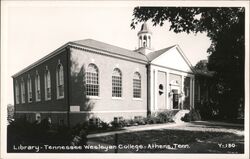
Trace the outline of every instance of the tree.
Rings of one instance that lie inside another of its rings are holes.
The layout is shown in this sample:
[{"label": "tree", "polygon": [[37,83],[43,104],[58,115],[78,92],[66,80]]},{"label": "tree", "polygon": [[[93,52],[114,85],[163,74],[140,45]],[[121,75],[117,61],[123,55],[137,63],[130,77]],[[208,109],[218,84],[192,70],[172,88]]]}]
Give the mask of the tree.
[{"label": "tree", "polygon": [[203,72],[207,72],[208,70],[208,61],[206,60],[201,60],[195,65],[195,69],[199,70]]},{"label": "tree", "polygon": [[132,20],[131,27],[134,28],[140,22],[150,20],[152,21],[154,26],[158,25],[162,26],[166,21],[170,22],[170,26],[169,30],[172,30],[176,33],[184,32],[189,33],[191,32],[196,33],[206,33],[212,42],[207,51],[210,54],[208,64],[208,69],[211,71],[215,71],[214,78],[217,84],[217,88],[215,92],[217,94],[220,105],[220,115],[223,117],[232,118],[236,118],[238,110],[244,105],[244,78],[245,42],[244,32],[245,28],[245,9],[240,7],[168,7],[135,7],[133,13],[134,18]]}]

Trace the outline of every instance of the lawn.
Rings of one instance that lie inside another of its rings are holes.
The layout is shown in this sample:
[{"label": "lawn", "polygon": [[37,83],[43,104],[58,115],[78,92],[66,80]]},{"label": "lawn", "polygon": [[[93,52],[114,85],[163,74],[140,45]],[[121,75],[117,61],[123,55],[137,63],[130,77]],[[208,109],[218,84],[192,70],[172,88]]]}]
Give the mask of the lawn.
[{"label": "lawn", "polygon": [[[183,130],[179,130],[161,129],[161,130],[139,131],[141,132],[126,133],[117,135],[117,139],[115,142],[115,136],[113,135],[102,137],[94,138],[90,140],[96,143],[108,145],[116,145],[118,148],[118,152],[123,153],[129,152],[136,153],[182,153],[244,153],[244,136],[237,135],[233,133],[223,132],[197,131]],[[102,150],[98,152],[106,152]],[[113,152],[112,151],[107,152]]]}]

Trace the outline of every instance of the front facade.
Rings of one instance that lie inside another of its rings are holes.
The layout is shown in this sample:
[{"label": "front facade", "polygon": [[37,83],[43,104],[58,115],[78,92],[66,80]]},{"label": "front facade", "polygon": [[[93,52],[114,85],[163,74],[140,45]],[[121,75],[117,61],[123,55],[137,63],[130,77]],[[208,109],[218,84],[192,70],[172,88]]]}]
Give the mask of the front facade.
[{"label": "front facade", "polygon": [[[24,116],[29,120],[33,121],[43,119],[50,119],[54,123],[73,125],[80,122],[93,118],[98,118],[106,122],[122,118],[129,119],[138,117],[142,117],[162,111],[177,109],[180,110],[185,109],[189,110],[194,108],[195,104],[195,75],[191,65],[178,45],[173,46],[156,51],[152,51],[151,46],[151,34],[145,22],[138,34],[138,49],[133,51],[121,48],[91,39],[70,42],[59,48],[50,54],[28,67],[13,76],[13,80],[15,101],[15,113],[16,117]],[[84,87],[78,83],[81,78]],[[85,99],[82,94],[87,97]]]}]

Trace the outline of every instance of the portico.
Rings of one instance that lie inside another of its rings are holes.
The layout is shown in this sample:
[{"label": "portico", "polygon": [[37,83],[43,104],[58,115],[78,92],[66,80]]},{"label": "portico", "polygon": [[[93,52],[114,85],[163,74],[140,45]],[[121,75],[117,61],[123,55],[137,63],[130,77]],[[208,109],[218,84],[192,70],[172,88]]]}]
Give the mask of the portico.
[{"label": "portico", "polygon": [[[149,68],[149,78],[150,82],[149,86],[150,96],[150,104],[149,108],[151,113],[156,112],[167,110],[171,110],[175,109],[180,110],[184,109],[189,110],[194,108],[194,95],[195,77],[190,64],[183,56],[178,45],[166,49],[161,52],[154,52],[149,54],[148,57],[152,57],[154,54],[158,54],[156,58],[152,58]],[[172,58],[179,58],[178,62],[174,63],[168,62],[170,59],[170,62]],[[160,58],[157,57],[161,56]]]}]

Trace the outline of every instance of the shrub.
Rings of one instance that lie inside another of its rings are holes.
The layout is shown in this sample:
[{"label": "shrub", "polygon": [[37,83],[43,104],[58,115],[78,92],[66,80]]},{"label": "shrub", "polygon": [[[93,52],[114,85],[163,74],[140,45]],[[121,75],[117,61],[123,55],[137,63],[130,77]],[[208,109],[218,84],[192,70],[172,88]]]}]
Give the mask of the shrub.
[{"label": "shrub", "polygon": [[128,125],[128,122],[125,120],[121,120],[117,121],[112,121],[111,124],[113,128],[121,128]]},{"label": "shrub", "polygon": [[143,116],[136,116],[134,120],[134,122],[138,125],[145,125],[146,124],[142,117]]},{"label": "shrub", "polygon": [[154,124],[159,123],[159,118],[156,117],[152,115],[149,116],[143,119],[146,124]]},{"label": "shrub", "polygon": [[[75,146],[77,144],[81,144],[86,143],[87,139],[86,137],[87,133],[82,130],[86,130],[82,127],[82,125],[76,128],[70,129],[70,128],[63,125],[62,126],[56,125],[51,125],[48,121],[47,123],[46,119],[41,121],[40,123],[35,122],[33,123],[28,122],[25,118],[21,118],[23,119],[17,119],[9,124],[7,128],[7,138],[8,152],[13,152],[13,145],[17,145],[21,144],[28,145],[42,145],[46,144],[51,145],[68,145],[73,143],[71,142],[75,142]],[[75,138],[76,140],[76,136],[80,136],[79,141],[74,141]]]},{"label": "shrub", "polygon": [[158,114],[157,115],[158,119],[159,117],[159,122],[162,123],[173,122],[173,118],[175,114],[175,112],[173,111],[167,111],[165,112],[161,112]]},{"label": "shrub", "polygon": [[201,118],[200,114],[197,110],[193,109],[191,110],[190,111],[190,112],[185,114],[185,116],[180,120],[182,120],[186,122],[194,121],[198,121],[202,119]]}]

